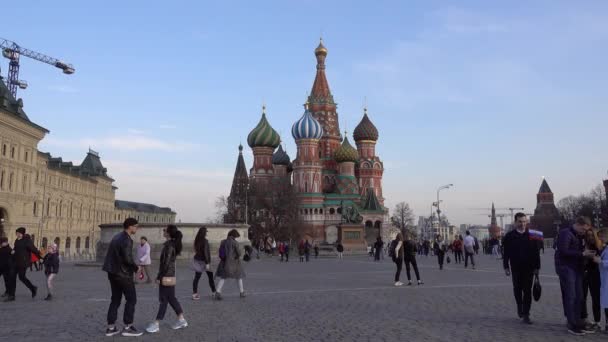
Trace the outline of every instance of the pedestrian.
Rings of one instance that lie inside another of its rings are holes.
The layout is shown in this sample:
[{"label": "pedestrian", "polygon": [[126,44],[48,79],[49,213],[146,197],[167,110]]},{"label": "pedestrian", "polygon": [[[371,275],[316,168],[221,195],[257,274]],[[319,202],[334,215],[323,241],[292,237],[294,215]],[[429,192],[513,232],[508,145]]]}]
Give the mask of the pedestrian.
[{"label": "pedestrian", "polygon": [[192,300],[200,300],[200,296],[198,292],[198,284],[203,272],[205,272],[208,279],[208,283],[212,293],[212,298],[214,298],[216,294],[216,290],[213,273],[211,270],[211,260],[210,247],[206,237],[207,233],[207,227],[203,226],[199,228],[199,229],[195,238],[194,245],[194,250],[195,254],[192,263],[195,274],[193,282],[193,291]]},{"label": "pedestrian", "polygon": [[310,256],[311,245],[307,239],[305,242],[305,250],[304,248],[306,262],[309,262]]},{"label": "pedestrian", "polygon": [[412,266],[416,276],[418,285],[422,285],[423,283],[420,276],[419,271],[417,264],[416,257],[416,242],[412,241],[410,235],[406,233],[404,244],[404,262],[406,267],[406,271],[408,280],[408,286],[412,286],[410,270],[410,265]]},{"label": "pedestrian", "polygon": [[338,241],[336,248],[338,255],[338,259],[343,259],[343,257],[344,247],[340,241]]},{"label": "pedestrian", "polygon": [[150,277],[149,270],[151,263],[151,256],[150,258],[151,249],[147,239],[144,235],[140,239],[140,243],[137,248],[137,260],[140,267],[140,271],[138,272],[138,276],[142,281],[144,274],[146,279],[146,283],[152,283],[152,278]]},{"label": "pedestrian", "polygon": [[300,262],[304,262],[305,250],[305,241],[303,238],[298,245],[298,249]]},{"label": "pedestrian", "polygon": [[468,260],[470,259],[472,267],[472,269],[475,269],[475,265],[474,256],[476,253],[475,249],[476,243],[476,241],[474,237],[470,235],[470,231],[467,230],[465,234],[466,235],[463,242],[464,249],[465,255],[465,268],[469,267],[468,266]]},{"label": "pedestrian", "polygon": [[275,253],[277,246],[276,241],[273,237],[271,245],[271,256],[274,256],[275,254]]},{"label": "pedestrian", "polygon": [[241,298],[244,298],[246,295],[244,291],[243,282],[245,275],[242,265],[240,261],[241,253],[239,247],[239,243],[235,240],[241,236],[236,229],[232,229],[228,234],[227,239],[223,240],[220,245],[220,262],[217,269],[216,276],[219,279],[217,287],[215,299],[218,300],[222,300],[221,293],[225,280],[229,278],[236,279],[238,284]]},{"label": "pedestrian", "polygon": [[446,250],[446,244],[441,235],[437,235],[433,247],[435,254],[438,258],[439,270],[443,270],[445,252]]},{"label": "pedestrian", "polygon": [[582,239],[586,230],[591,229],[591,220],[587,217],[581,216],[576,219],[573,226],[560,230],[558,237],[556,253],[555,254],[555,268],[559,277],[564,313],[567,319],[567,328],[569,333],[580,336],[585,334],[594,332],[594,330],[586,326],[581,318],[581,314],[583,303],[583,280],[584,258],[596,256],[594,251],[584,251]]},{"label": "pedestrian", "polygon": [[[474,246],[474,253],[477,254],[479,253],[479,249],[480,247],[477,237],[473,237],[475,243]],[[466,260],[465,261],[466,263]]]},{"label": "pedestrian", "polygon": [[45,269],[46,282],[47,290],[47,296],[44,300],[49,301],[53,298],[53,283],[54,279],[58,273],[59,269],[60,259],[59,261],[58,249],[57,245],[53,243],[49,247],[43,260],[43,264]]},{"label": "pedestrian", "polygon": [[107,272],[111,290],[111,302],[108,309],[106,336],[113,336],[120,333],[115,324],[123,294],[126,301],[124,309],[123,319],[124,327],[122,331],[122,336],[141,336],[143,333],[137,330],[133,325],[135,309],[137,298],[133,274],[139,271],[139,267],[135,262],[133,258],[133,243],[132,236],[136,234],[138,227],[138,221],[133,218],[127,218],[123,223],[123,231],[115,235],[109,244],[103,267],[103,271]]},{"label": "pedestrian", "polygon": [[39,270],[41,270],[43,269],[43,265],[44,257],[46,256],[47,250],[45,247],[38,248],[40,253],[41,259],[38,261],[40,265]]},{"label": "pedestrian", "polygon": [[534,277],[538,274],[540,267],[540,254],[539,256],[537,241],[527,227],[528,219],[524,213],[518,213],[514,216],[516,228],[505,235],[503,242],[503,267],[507,276],[511,276],[513,285],[513,291],[517,307],[517,314],[524,324],[532,324],[530,317],[530,311],[532,300],[532,289]]},{"label": "pedestrian", "polygon": [[[36,254],[32,253],[30,255],[30,267],[29,265],[30,272],[33,272],[33,269],[34,267],[36,271],[40,271],[41,267],[40,267],[39,263],[42,258],[42,256],[39,251],[38,257]],[[28,234],[27,236],[31,239],[31,238]]]},{"label": "pedestrian", "polygon": [[317,243],[315,241],[314,247],[315,259],[317,259],[319,255],[319,247]]},{"label": "pedestrian", "polygon": [[604,311],[605,321],[605,333],[608,333],[608,228],[600,229],[599,235],[600,241],[601,239],[603,249],[600,256],[594,256],[594,262],[598,264],[601,279],[600,296],[601,307]]},{"label": "pedestrian", "polygon": [[[587,326],[597,331],[601,329],[600,324],[601,317],[600,292],[600,288],[601,284],[599,268],[598,264],[591,258],[585,258],[584,262],[583,285],[583,304],[581,316]],[[585,232],[584,243],[586,250],[595,252],[595,256],[599,256],[602,249],[602,245],[593,229],[589,229]],[[594,322],[590,323],[587,319],[589,315],[587,309],[587,295],[590,294],[592,305],[592,311]]]},{"label": "pedestrian", "polygon": [[285,242],[284,245],[285,262],[288,262],[289,260],[290,245],[289,242]]},{"label": "pedestrian", "polygon": [[278,249],[280,257],[280,262],[283,262],[284,260],[284,245],[281,241],[278,246]]},{"label": "pedestrian", "polygon": [[375,248],[375,261],[380,261],[381,254],[384,247],[384,243],[382,240],[381,236],[378,236],[374,246]]},{"label": "pedestrian", "polygon": [[18,276],[19,280],[29,289],[33,298],[35,298],[37,293],[37,287],[32,284],[26,276],[27,268],[30,268],[32,260],[32,253],[38,258],[40,258],[40,254],[34,245],[29,235],[26,234],[26,228],[21,227],[16,230],[17,239],[15,241],[13,249],[13,254],[15,265],[15,271],[13,274],[13,286],[16,286],[16,277]]},{"label": "pedestrian", "polygon": [[160,304],[155,321],[151,322],[146,328],[147,333],[157,333],[160,329],[160,321],[163,320],[168,306],[169,305],[174,309],[178,321],[171,326],[174,331],[189,326],[185,318],[180,304],[175,295],[175,289],[177,281],[176,276],[176,258],[181,254],[182,248],[182,234],[175,225],[169,225],[163,230],[163,234],[166,240],[161,251],[159,265],[159,270],[156,278],[156,282],[159,286],[159,300]]},{"label": "pedestrian", "polygon": [[463,245],[463,241],[461,238],[461,236],[457,236],[453,243],[454,256],[456,265],[457,264],[462,263],[463,256],[462,253]]},{"label": "pedestrian", "polygon": [[[404,251],[403,236],[400,231],[396,236],[395,240],[391,242],[391,248],[394,251],[390,252],[392,257],[393,261],[396,265],[396,271],[394,279],[395,281],[394,285],[398,287],[404,285],[400,280],[400,275],[402,270],[404,258]],[[394,245],[394,249],[393,248]]]},{"label": "pedestrian", "polygon": [[5,291],[2,296],[5,302],[14,301],[14,289],[13,284],[14,274],[13,276],[14,268],[14,262],[12,253],[12,249],[9,244],[7,237],[0,237],[0,274],[3,278],[5,287]]}]

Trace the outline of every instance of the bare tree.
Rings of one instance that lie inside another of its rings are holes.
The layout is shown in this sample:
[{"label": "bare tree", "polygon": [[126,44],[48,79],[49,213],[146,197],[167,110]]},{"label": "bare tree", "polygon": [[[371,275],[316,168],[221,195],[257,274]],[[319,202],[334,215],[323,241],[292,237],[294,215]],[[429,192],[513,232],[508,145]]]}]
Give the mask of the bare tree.
[{"label": "bare tree", "polygon": [[575,196],[571,195],[561,199],[557,203],[557,207],[561,216],[563,224],[573,224],[575,219],[580,216],[586,216],[595,219],[599,219],[598,225],[604,224],[604,225],[608,224],[608,210],[605,198],[606,198],[605,192],[602,185],[598,185],[588,193]]},{"label": "bare tree", "polygon": [[400,229],[403,234],[408,233],[414,233],[413,229],[414,218],[414,214],[412,209],[410,208],[408,203],[404,202],[399,202],[395,207],[391,221],[393,225]]},{"label": "bare tree", "polygon": [[224,196],[218,196],[216,199],[215,203],[216,213],[215,211],[215,216],[211,218],[211,222],[209,223],[221,223],[226,222],[226,219],[229,214],[228,207],[228,201],[226,197]]}]

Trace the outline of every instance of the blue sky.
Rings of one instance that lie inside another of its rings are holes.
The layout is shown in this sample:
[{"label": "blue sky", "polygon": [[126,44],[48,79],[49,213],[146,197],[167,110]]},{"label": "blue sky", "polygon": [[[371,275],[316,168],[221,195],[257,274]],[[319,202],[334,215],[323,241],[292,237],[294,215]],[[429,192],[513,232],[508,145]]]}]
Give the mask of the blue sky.
[{"label": "blue sky", "polygon": [[[213,214],[215,197],[228,194],[239,145],[259,120],[262,102],[266,102],[269,121],[282,136],[291,157],[295,157],[295,146],[289,132],[293,122],[301,116],[303,103],[316,73],[314,51],[321,33],[328,49],[327,76],[338,107],[341,128],[351,132],[361,118],[365,97],[371,118],[381,132],[377,152],[385,163],[384,194],[391,209],[399,200],[410,203],[418,215],[427,215],[437,187],[452,182],[455,188],[442,192],[443,208],[453,223],[485,223],[489,220],[470,207],[489,207],[493,200],[498,207],[521,206],[531,213],[542,175],[546,177],[557,198],[588,191],[602,180],[607,171],[606,146],[608,71],[608,3],[604,1],[379,1],[302,1],[103,1],[41,1],[12,3],[11,16],[4,15],[1,37],[73,63],[77,72],[70,77],[49,66],[23,58],[20,77],[29,82],[30,88],[19,93],[29,117],[52,132],[40,144],[40,149],[79,163],[90,146],[101,153],[102,159],[119,187],[117,198],[155,203],[174,207],[183,221],[201,221]],[[7,62],[1,61],[2,75],[6,74]],[[247,149],[247,166],[251,167],[251,153]]]}]

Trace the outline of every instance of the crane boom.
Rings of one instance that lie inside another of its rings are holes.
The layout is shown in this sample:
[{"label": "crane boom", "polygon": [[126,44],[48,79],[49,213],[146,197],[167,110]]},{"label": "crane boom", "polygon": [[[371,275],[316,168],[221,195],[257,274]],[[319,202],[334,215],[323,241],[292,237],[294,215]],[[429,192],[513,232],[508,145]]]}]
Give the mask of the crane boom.
[{"label": "crane boom", "polygon": [[7,82],[7,85],[13,96],[16,97],[17,87],[23,88],[27,87],[27,83],[19,80],[18,76],[19,68],[19,60],[20,56],[24,56],[59,68],[66,74],[73,74],[75,71],[74,67],[70,64],[62,61],[58,59],[20,46],[14,42],[6,39],[0,38],[0,48],[2,49],[2,53],[4,57],[10,60],[9,65],[9,70]]}]

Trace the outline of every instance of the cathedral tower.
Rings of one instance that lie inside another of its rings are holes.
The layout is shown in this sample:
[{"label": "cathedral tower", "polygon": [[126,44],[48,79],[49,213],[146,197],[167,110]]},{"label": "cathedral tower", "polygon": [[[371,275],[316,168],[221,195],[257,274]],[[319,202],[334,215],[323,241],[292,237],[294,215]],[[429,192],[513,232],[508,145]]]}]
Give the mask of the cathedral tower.
[{"label": "cathedral tower", "polygon": [[233,179],[231,190],[227,202],[228,211],[224,219],[224,223],[243,223],[247,221],[245,217],[246,213],[247,189],[249,181],[245,164],[242,152],[243,150],[243,146],[239,144],[239,154],[237,159],[237,163]]},{"label": "cathedral tower", "polygon": [[373,189],[381,204],[385,204],[382,190],[383,164],[380,159],[376,154],[375,149],[376,144],[379,137],[378,130],[368,117],[367,108],[365,108],[363,118],[354,130],[353,136],[356,143],[359,156],[359,162],[356,171],[357,178],[359,179],[359,187],[362,196],[367,194],[364,192],[369,189]]},{"label": "cathedral tower", "polygon": [[280,138],[278,133],[272,128],[267,120],[265,110],[265,105],[262,108],[262,117],[257,125],[249,134],[247,139],[248,145],[253,149],[254,161],[250,176],[255,182],[258,187],[263,187],[267,185],[274,176],[274,170],[272,161],[274,148],[275,149],[280,145]]}]

